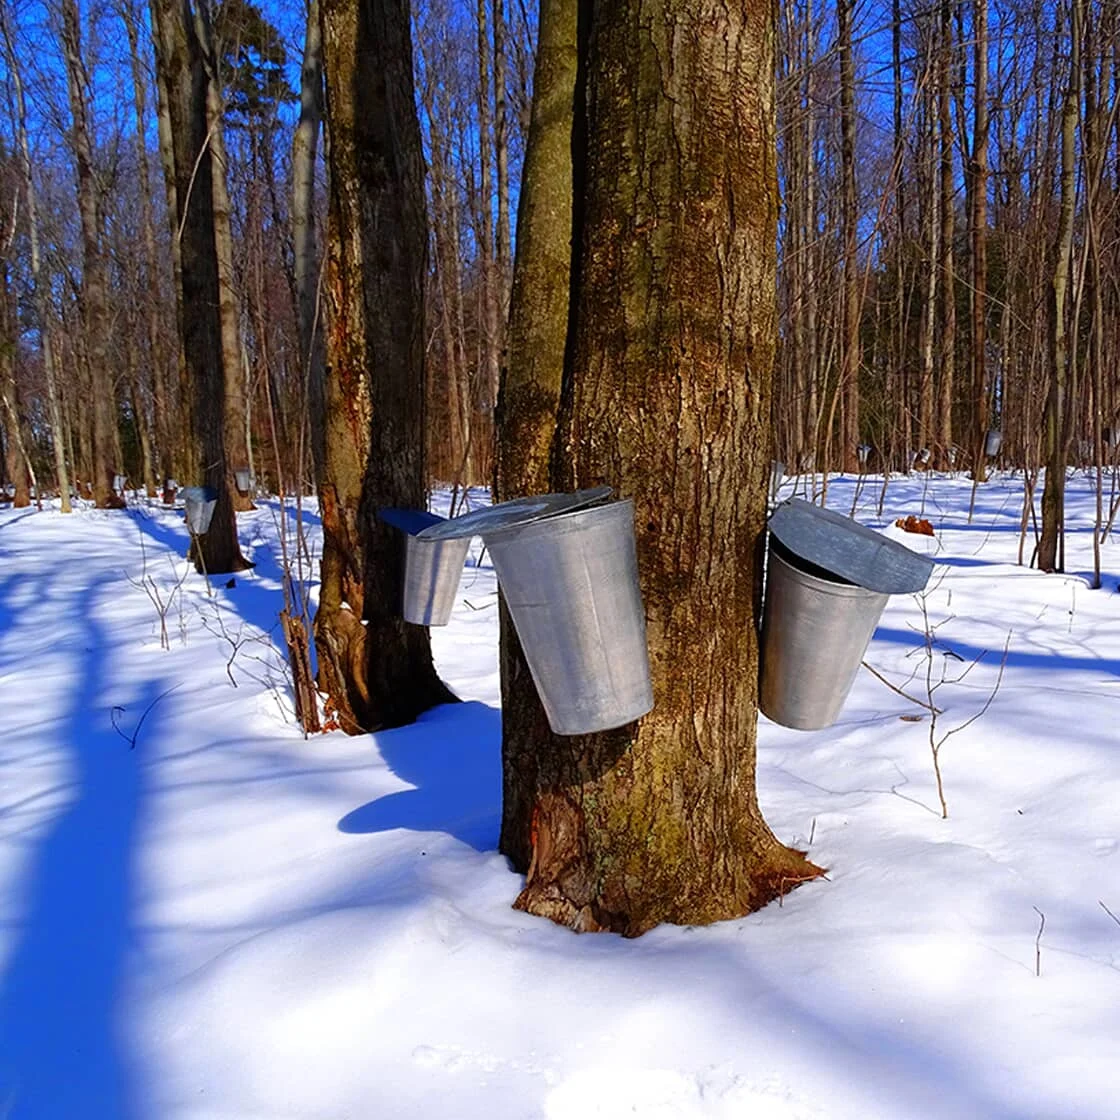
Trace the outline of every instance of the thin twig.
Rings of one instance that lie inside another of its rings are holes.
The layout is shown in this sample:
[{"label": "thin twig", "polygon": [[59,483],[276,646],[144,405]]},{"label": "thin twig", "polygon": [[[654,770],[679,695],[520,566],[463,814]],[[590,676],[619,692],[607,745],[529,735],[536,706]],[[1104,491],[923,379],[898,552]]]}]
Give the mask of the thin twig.
[{"label": "thin twig", "polygon": [[123,713],[126,709],[121,705],[114,706],[110,712],[111,723],[117,734],[129,744],[130,749],[134,749],[137,743],[140,730],[147,716],[161,700],[171,693],[177,690],[182,685],[174,685],[156,697],[145,710],[138,721],[131,735],[126,734],[117,723],[117,712]]},{"label": "thin twig", "polygon": [[905,699],[935,714],[942,714],[942,710],[928,703],[910,695],[892,683],[865,661],[861,661],[862,666],[885,685]]},{"label": "thin twig", "polygon": [[1099,904],[1114,922],[1118,925],[1120,925],[1120,918],[1114,913],[1109,908],[1102,900],[1099,900]]},{"label": "thin twig", "polygon": [[1032,907],[1040,918],[1040,922],[1035,944],[1036,950],[1036,977],[1041,976],[1041,957],[1040,944],[1044,929],[1046,919],[1044,913],[1036,907]]}]

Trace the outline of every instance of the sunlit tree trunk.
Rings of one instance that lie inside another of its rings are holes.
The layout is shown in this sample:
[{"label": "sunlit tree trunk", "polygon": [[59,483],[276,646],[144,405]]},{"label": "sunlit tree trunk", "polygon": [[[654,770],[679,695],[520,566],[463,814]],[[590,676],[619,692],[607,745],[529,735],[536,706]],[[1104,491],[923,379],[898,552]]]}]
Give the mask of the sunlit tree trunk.
[{"label": "sunlit tree trunk", "polygon": [[414,100],[408,0],[321,0],[329,174],[329,205],[325,288],[327,309],[326,456],[319,488],[324,537],[320,601],[314,627],[320,688],[343,729],[351,733],[408,723],[426,708],[452,698],[434,672],[427,630],[400,620],[403,558],[400,535],[377,519],[379,506],[422,508],[425,504],[424,429],[424,286],[427,238],[420,136]]},{"label": "sunlit tree trunk", "polygon": [[212,178],[213,166],[207,112],[207,97],[210,80],[195,22],[185,0],[152,0],[152,18],[156,47],[157,78],[165,98],[170,135],[180,253],[181,346],[193,396],[194,441],[200,466],[194,480],[208,485],[219,495],[209,530],[197,540],[193,550],[196,566],[209,573],[239,571],[248,566],[239,549],[229,462],[225,446],[225,378],[239,374],[224,368],[220,311],[220,279],[215,241]]},{"label": "sunlit tree trunk", "polygon": [[[521,187],[507,352],[502,372],[494,497],[502,500],[550,491],[550,451],[556,429],[568,331],[573,207],[572,151],[577,72],[577,0],[540,0],[539,39],[528,141]],[[503,712],[503,817],[500,848],[522,872],[528,869],[532,856],[531,825],[538,756],[552,736],[504,602],[501,606],[501,657]]]},{"label": "sunlit tree trunk", "polygon": [[321,307],[320,258],[315,235],[315,170],[323,108],[322,47],[319,0],[312,0],[308,10],[300,89],[300,115],[292,145],[293,201],[292,206],[294,276],[296,291],[301,370],[310,414],[311,448],[317,474],[321,471],[325,452],[323,425],[324,401],[323,331]]},{"label": "sunlit tree trunk", "polygon": [[586,44],[586,140],[576,131],[573,312],[551,483],[564,489],[606,482],[634,501],[640,577],[646,610],[656,706],[650,716],[613,732],[519,744],[537,755],[532,787],[516,799],[529,818],[503,835],[530,838],[531,858],[519,907],[580,930],[612,930],[636,936],[659,922],[704,923],[747,913],[817,872],[813,866],[777,841],[761,817],[754,784],[758,652],[755,623],[770,444],[769,393],[774,354],[775,256],[777,214],[773,9],[769,3],[629,0],[594,10]]}]

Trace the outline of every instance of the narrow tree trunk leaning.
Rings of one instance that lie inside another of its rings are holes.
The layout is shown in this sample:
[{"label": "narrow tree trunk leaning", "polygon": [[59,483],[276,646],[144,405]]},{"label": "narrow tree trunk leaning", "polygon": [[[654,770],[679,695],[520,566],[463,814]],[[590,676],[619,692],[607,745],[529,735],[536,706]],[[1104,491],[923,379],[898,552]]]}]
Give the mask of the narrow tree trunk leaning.
[{"label": "narrow tree trunk leaning", "polygon": [[300,93],[300,116],[292,144],[292,192],[293,256],[300,352],[305,397],[310,414],[311,449],[316,474],[321,474],[324,455],[323,420],[323,335],[321,314],[320,259],[315,236],[314,202],[315,169],[322,115],[322,44],[320,26],[319,0],[312,0],[308,10]]},{"label": "narrow tree trunk leaning", "polygon": [[321,12],[329,146],[328,240],[325,285],[327,316],[325,414],[326,456],[319,488],[324,537],[320,602],[314,626],[320,686],[343,729],[351,733],[406,724],[429,707],[454,698],[434,673],[427,630],[400,620],[403,554],[398,532],[379,522],[375,511],[382,506],[424,507],[426,494],[424,459],[424,284],[427,237],[420,135],[413,94],[409,6],[407,0],[322,0]]},{"label": "narrow tree trunk leaning", "polygon": [[180,264],[181,335],[182,351],[193,396],[194,437],[201,465],[197,477],[219,494],[211,525],[193,551],[196,567],[211,574],[243,570],[250,566],[240,553],[224,438],[225,384],[219,304],[220,296],[218,262],[215,244],[212,182],[212,153],[209,145],[206,98],[209,81],[194,23],[187,5],[176,0],[152,0],[152,20],[156,48],[157,76],[166,103],[171,137]]},{"label": "narrow tree trunk leaning", "polygon": [[[550,449],[556,430],[568,330],[572,229],[572,151],[577,71],[577,0],[541,0],[533,98],[521,187],[506,358],[502,372],[498,414],[498,440],[494,491],[497,501],[550,491]],[[551,733],[504,602],[500,606],[503,733],[503,817],[499,848],[520,872],[527,871],[532,857],[531,824],[539,752],[550,750]]]},{"label": "narrow tree trunk leaning", "polygon": [[113,475],[120,466],[115,455],[117,411],[108,351],[108,271],[102,240],[97,181],[94,164],[89,114],[92,101],[81,51],[81,26],[76,0],[62,0],[62,39],[64,48],[71,119],[71,142],[76,169],[77,197],[81,228],[83,270],[81,284],[86,354],[91,388],[90,410],[92,414],[92,479],[93,496],[98,508],[120,508],[124,504],[112,488]]},{"label": "narrow tree trunk leaning", "polygon": [[595,10],[587,42],[587,142],[576,147],[577,223],[573,321],[552,480],[559,489],[607,482],[635,503],[639,569],[646,611],[656,707],[645,719],[613,731],[523,745],[536,751],[536,786],[517,802],[527,810],[532,857],[518,907],[580,930],[612,930],[635,936],[661,922],[702,923],[744,915],[820,872],[801,855],[778,842],[760,815],[754,783],[758,655],[756,621],[769,456],[769,391],[775,347],[776,185],[773,8],[757,0],[728,5],[705,0],[628,0]]}]

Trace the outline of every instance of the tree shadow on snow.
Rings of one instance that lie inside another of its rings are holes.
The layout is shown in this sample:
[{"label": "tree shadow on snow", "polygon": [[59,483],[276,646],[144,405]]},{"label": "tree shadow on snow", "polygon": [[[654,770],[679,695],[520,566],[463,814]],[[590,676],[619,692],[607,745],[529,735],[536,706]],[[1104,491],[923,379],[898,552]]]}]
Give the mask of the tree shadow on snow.
[{"label": "tree shadow on snow", "polygon": [[401,829],[423,832],[443,831],[481,852],[496,850],[500,823],[501,787],[501,711],[474,701],[441,706],[423,714],[414,725],[376,734],[375,738],[380,754],[393,773],[415,788],[389,793],[351,811],[338,822],[343,833],[375,833]]},{"label": "tree shadow on snow", "polygon": [[81,625],[79,686],[71,692],[61,736],[71,756],[73,800],[58,812],[34,847],[23,906],[17,909],[13,946],[0,979],[0,1114],[6,1118],[73,1118],[117,1120],[139,1119],[119,1000],[126,958],[133,944],[133,852],[144,792],[143,740],[158,733],[160,680],[146,682],[125,710],[117,712],[119,726],[128,733],[153,703],[136,750],[114,730],[107,697],[109,648],[105,633],[80,602],[74,602],[71,617]]}]

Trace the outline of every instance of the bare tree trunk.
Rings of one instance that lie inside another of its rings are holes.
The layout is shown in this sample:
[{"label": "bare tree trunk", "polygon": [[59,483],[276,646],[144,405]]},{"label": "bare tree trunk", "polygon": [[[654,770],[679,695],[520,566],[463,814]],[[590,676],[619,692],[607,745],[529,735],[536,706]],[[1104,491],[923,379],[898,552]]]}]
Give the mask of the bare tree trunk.
[{"label": "bare tree trunk", "polygon": [[18,134],[20,170],[27,214],[27,222],[35,312],[38,320],[48,399],[48,417],[50,422],[56,478],[60,494],[60,508],[63,513],[71,513],[70,479],[65,451],[65,436],[59,399],[54,351],[51,339],[49,285],[42,268],[37,194],[34,183],[28,128],[28,118],[19,57],[12,36],[6,3],[0,3],[0,33],[4,37],[5,54],[13,88]]},{"label": "bare tree trunk", "polygon": [[217,59],[215,55],[207,4],[201,0],[194,5],[195,30],[208,79],[206,94],[206,114],[211,162],[214,238],[218,267],[222,357],[224,373],[224,435],[227,481],[235,511],[245,511],[253,508],[251,497],[240,493],[235,484],[233,471],[250,468],[251,458],[248,443],[248,400],[241,359],[240,320],[239,301],[234,271],[230,200],[227,182],[229,164],[225,146],[223,121],[224,103]]},{"label": "bare tree trunk", "polygon": [[402,546],[397,532],[377,520],[376,510],[383,506],[424,507],[424,285],[427,237],[421,146],[413,90],[408,0],[322,0],[321,16],[329,146],[329,204],[326,279],[327,308],[326,455],[320,493],[324,538],[320,603],[313,630],[319,659],[319,684],[342,728],[351,733],[409,723],[424,709],[453,698],[434,672],[427,630],[401,621]]},{"label": "bare tree trunk", "polygon": [[938,67],[938,138],[940,157],[941,237],[941,324],[939,349],[940,369],[936,431],[936,437],[942,469],[951,466],[949,455],[953,445],[952,407],[955,375],[956,325],[954,240],[955,236],[955,187],[953,171],[953,152],[954,142],[950,107],[950,61],[952,26],[949,0],[942,0],[940,12],[940,36]]},{"label": "bare tree trunk", "polygon": [[308,12],[301,78],[300,115],[292,146],[293,203],[292,210],[294,265],[301,365],[305,395],[310,412],[311,445],[316,474],[321,473],[324,456],[324,393],[323,334],[321,322],[320,256],[315,236],[314,199],[315,169],[323,108],[322,48],[319,0],[311,0]]},{"label": "bare tree trunk", "polygon": [[225,378],[232,375],[224,369],[220,309],[220,279],[215,241],[212,176],[213,169],[207,111],[209,80],[196,23],[183,0],[152,0],[152,19],[156,50],[157,77],[166,106],[171,139],[180,261],[182,351],[194,396],[194,441],[198,449],[201,480],[217,493],[217,505],[208,532],[197,540],[193,552],[197,568],[211,574],[242,570],[250,565],[240,553],[232,496],[231,471],[225,450]]},{"label": "bare tree trunk", "polygon": [[840,62],[842,215],[843,258],[842,343],[840,375],[841,395],[841,437],[840,469],[850,472],[859,469],[856,448],[860,438],[859,407],[859,375],[861,364],[859,268],[857,256],[858,240],[858,205],[855,166],[855,86],[852,41],[852,0],[836,0]]},{"label": "bare tree trunk", "polygon": [[168,358],[161,328],[161,308],[158,295],[161,267],[156,245],[153,200],[148,161],[147,131],[148,121],[146,82],[139,46],[139,15],[131,0],[125,0],[120,9],[129,44],[136,122],[136,141],[139,182],[140,221],[144,244],[144,256],[148,289],[146,324],[148,352],[152,372],[156,459],[163,478],[175,476],[173,424],[174,398],[167,384]]},{"label": "bare tree trunk", "polygon": [[81,284],[84,313],[85,348],[91,386],[91,398],[88,402],[92,415],[92,478],[93,496],[98,508],[118,508],[124,504],[112,489],[113,476],[119,466],[114,449],[117,414],[113,374],[109,364],[108,343],[108,278],[99,213],[99,186],[94,165],[89,114],[92,101],[81,46],[81,25],[76,0],[62,0],[62,40],[64,48],[71,119],[71,142],[76,169],[78,206],[81,226],[83,266]]},{"label": "bare tree trunk", "polygon": [[[494,496],[499,500],[549,492],[551,447],[556,430],[568,332],[573,223],[573,122],[575,118],[577,71],[577,0],[540,0],[539,35],[533,99],[521,189],[506,360],[502,370]],[[532,860],[531,822],[536,785],[537,755],[553,739],[515,631],[503,601],[501,605],[501,656],[503,728],[503,814],[500,850],[524,873]]]},{"label": "bare tree trunk", "polygon": [[[481,343],[481,370],[483,386],[483,414],[490,429],[497,398],[500,364],[501,329],[498,280],[495,267],[494,229],[492,212],[493,202],[493,122],[490,97],[490,49],[487,31],[487,0],[478,0],[476,5],[479,79],[478,130],[480,185],[476,219],[479,240],[478,263],[481,275],[480,299]],[[489,440],[476,447],[484,471],[491,467]]]},{"label": "bare tree trunk", "polygon": [[969,224],[970,245],[972,401],[975,419],[973,457],[973,480],[983,482],[987,476],[985,445],[989,421],[988,394],[986,366],[987,236],[988,123],[988,0],[974,0],[974,128],[970,178],[971,182]]},{"label": "bare tree trunk", "polygon": [[819,872],[776,840],[760,814],[754,784],[758,652],[755,623],[770,446],[769,389],[773,362],[777,203],[774,110],[773,8],[769,3],[659,2],[630,1],[596,8],[587,31],[587,141],[576,146],[575,316],[571,327],[552,482],[560,489],[607,481],[635,502],[639,568],[646,609],[656,705],[650,716],[614,731],[522,745],[538,756],[534,787],[518,800],[530,821],[506,835],[529,836],[533,853],[519,907],[578,929],[640,934],[660,922],[704,923],[746,913]]},{"label": "bare tree trunk", "polygon": [[[7,261],[0,261],[0,428],[4,435],[5,467],[9,478],[14,486],[13,506],[21,509],[30,505],[30,488],[33,482],[30,462],[23,430],[24,426],[22,404],[15,376],[15,360],[17,332],[16,317]],[[10,228],[15,224],[8,222]]]},{"label": "bare tree trunk", "polygon": [[1075,150],[1080,88],[1082,0],[1072,0],[1070,12],[1070,72],[1063,103],[1061,125],[1061,161],[1059,218],[1049,301],[1050,376],[1045,415],[1046,471],[1041,505],[1042,525],[1038,548],[1038,566],[1043,571],[1060,570],[1059,549],[1064,523],[1064,502],[1066,459],[1065,429],[1067,374],[1070,356],[1066,317],[1069,277],[1072,260],[1073,228],[1076,182]]},{"label": "bare tree trunk", "polygon": [[506,24],[503,0],[492,0],[492,13],[494,44],[495,133],[494,140],[497,186],[496,264],[499,308],[499,336],[497,347],[499,355],[504,351],[504,330],[509,311],[511,284],[511,247],[510,226],[509,137],[508,106],[506,92]]}]

